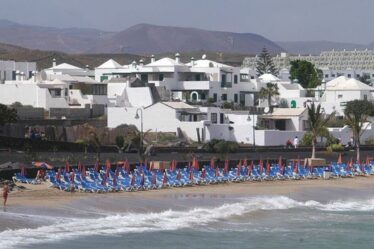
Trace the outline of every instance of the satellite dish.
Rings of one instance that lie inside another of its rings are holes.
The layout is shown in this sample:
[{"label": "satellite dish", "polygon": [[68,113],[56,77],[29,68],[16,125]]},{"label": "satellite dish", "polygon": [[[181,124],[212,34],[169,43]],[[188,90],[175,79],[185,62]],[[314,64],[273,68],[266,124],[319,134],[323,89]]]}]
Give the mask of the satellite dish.
[{"label": "satellite dish", "polygon": [[264,113],[266,113],[266,114],[270,112],[270,108],[269,107],[265,107],[264,109]]},{"label": "satellite dish", "polygon": [[203,54],[202,57],[202,59],[206,59],[207,58],[206,54]]}]

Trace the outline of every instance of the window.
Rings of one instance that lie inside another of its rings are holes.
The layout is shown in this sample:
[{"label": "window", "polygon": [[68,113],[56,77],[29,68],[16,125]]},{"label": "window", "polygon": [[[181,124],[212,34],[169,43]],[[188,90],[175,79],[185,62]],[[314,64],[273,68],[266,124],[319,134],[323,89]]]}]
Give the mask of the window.
[{"label": "window", "polygon": [[251,75],[251,79],[255,79],[255,76]]},{"label": "window", "polygon": [[148,83],[148,75],[146,74],[141,74],[141,81],[146,83],[147,81]]},{"label": "window", "polygon": [[200,98],[201,100],[205,100],[206,98],[206,94],[204,93],[200,93]]},{"label": "window", "polygon": [[249,80],[249,75],[247,74],[240,74],[240,82],[248,82]]},{"label": "window", "polygon": [[237,84],[238,82],[238,75],[234,75],[234,83]]},{"label": "window", "polygon": [[217,113],[211,113],[211,121],[213,124],[217,124]]},{"label": "window", "polygon": [[360,74],[358,74],[357,73],[356,78],[360,78]]},{"label": "window", "polygon": [[367,101],[367,94],[364,94],[364,100]]},{"label": "window", "polygon": [[201,75],[200,74],[196,74],[195,77],[195,81],[200,81],[201,79]]},{"label": "window", "polygon": [[334,78],[335,78],[335,74],[330,75]]},{"label": "window", "polygon": [[224,122],[224,114],[222,113],[220,113],[220,123],[223,124]]},{"label": "window", "polygon": [[350,78],[351,78],[351,74],[348,74],[347,77]]},{"label": "window", "polygon": [[238,94],[234,94],[234,102],[237,103],[238,101]]},{"label": "window", "polygon": [[222,94],[221,99],[223,101],[227,101],[227,94]]},{"label": "window", "polygon": [[325,78],[328,78],[330,76],[327,74],[325,74]]},{"label": "window", "polygon": [[213,97],[214,102],[217,102],[217,93],[215,93],[214,92]]},{"label": "window", "polygon": [[341,94],[339,94],[338,97],[340,99],[344,96]]},{"label": "window", "polygon": [[159,81],[163,81],[164,79],[164,74],[159,74]]},{"label": "window", "polygon": [[104,82],[102,81],[108,80],[108,76],[104,75],[100,77],[100,82]]},{"label": "window", "polygon": [[12,80],[16,80],[16,71],[12,71]]}]

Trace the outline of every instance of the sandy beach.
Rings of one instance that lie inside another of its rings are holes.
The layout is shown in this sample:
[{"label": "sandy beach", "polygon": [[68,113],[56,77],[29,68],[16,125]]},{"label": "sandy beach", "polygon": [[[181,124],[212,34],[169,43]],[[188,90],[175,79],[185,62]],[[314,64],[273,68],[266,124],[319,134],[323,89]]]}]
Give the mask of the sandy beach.
[{"label": "sandy beach", "polygon": [[[273,195],[298,197],[299,199],[308,195],[313,195],[319,192],[325,191],[348,193],[364,191],[369,193],[374,190],[374,176],[363,176],[361,177],[332,179],[328,180],[296,180],[274,181],[250,182],[230,183],[177,188],[170,188],[155,190],[132,192],[119,192],[99,194],[77,192],[71,193],[62,191],[49,187],[49,183],[45,183],[38,185],[32,185],[22,184],[27,188],[24,190],[19,190],[12,192],[9,196],[8,205],[8,209],[17,208],[63,208],[70,205],[84,205],[90,200],[88,204],[92,207],[116,211],[143,211],[152,208],[146,203],[158,202],[165,203],[165,209],[171,200],[184,200],[193,202],[199,199],[214,200],[266,195]],[[106,201],[111,201],[120,203],[120,208],[115,205],[103,206]],[[134,203],[143,205],[132,205]],[[157,209],[161,207],[152,207]]]}]

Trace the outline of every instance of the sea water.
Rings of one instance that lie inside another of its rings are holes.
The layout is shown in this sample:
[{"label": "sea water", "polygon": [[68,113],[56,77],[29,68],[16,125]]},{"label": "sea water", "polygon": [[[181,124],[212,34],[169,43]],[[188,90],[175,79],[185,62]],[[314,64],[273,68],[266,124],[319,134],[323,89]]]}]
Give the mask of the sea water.
[{"label": "sea water", "polygon": [[[212,206],[195,206],[182,211],[177,211],[172,209],[159,212],[104,214],[81,217],[47,217],[44,221],[29,228],[3,230],[0,234],[0,249],[23,248],[55,249],[70,248],[161,248],[165,249],[174,248],[302,248],[374,248],[374,198],[342,200],[331,200],[324,202],[312,200],[299,201],[285,196],[264,196],[260,197],[237,198],[228,203]],[[10,217],[14,220],[34,219],[40,221],[40,217],[36,215],[30,215],[8,212],[0,215]]]}]

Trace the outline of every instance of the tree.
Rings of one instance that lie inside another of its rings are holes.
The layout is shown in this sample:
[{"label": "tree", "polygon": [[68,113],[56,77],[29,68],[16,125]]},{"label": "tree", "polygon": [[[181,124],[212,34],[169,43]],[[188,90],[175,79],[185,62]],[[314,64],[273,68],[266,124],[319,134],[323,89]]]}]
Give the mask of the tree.
[{"label": "tree", "polygon": [[355,100],[353,101],[348,101],[344,111],[346,123],[351,127],[353,135],[354,143],[356,147],[356,159],[358,163],[360,160],[360,138],[364,131],[365,131],[364,127],[365,123],[368,125],[367,121],[369,116],[373,115],[374,111],[374,104],[366,100]]},{"label": "tree", "polygon": [[17,112],[16,110],[12,108],[8,108],[6,105],[0,104],[0,125],[3,125],[7,123],[11,123],[17,121]]},{"label": "tree", "polygon": [[263,74],[267,73],[272,74],[276,76],[278,75],[278,71],[274,64],[272,59],[266,48],[267,47],[264,47],[261,52],[256,62],[256,68],[257,76],[263,75]]},{"label": "tree", "polygon": [[93,128],[92,127],[89,131],[89,140],[91,144],[95,147],[97,155],[97,160],[100,160],[101,148],[105,139],[108,135],[109,134],[107,130],[104,131],[100,133],[95,129]]},{"label": "tree", "polygon": [[312,146],[312,158],[315,158],[315,149],[316,145],[317,137],[322,135],[326,135],[327,129],[326,130],[326,125],[330,119],[334,116],[334,112],[326,117],[325,116],[323,112],[321,111],[321,107],[319,103],[316,107],[314,102],[309,106],[308,107],[308,112],[309,120],[308,118],[310,129],[311,138]]},{"label": "tree", "polygon": [[323,76],[323,74],[321,70],[316,68],[313,63],[303,60],[295,60],[290,62],[291,66],[290,71],[290,78],[292,81],[296,79],[299,83],[301,85],[305,88],[314,88],[321,84]]},{"label": "tree", "polygon": [[363,75],[358,78],[358,80],[364,83],[369,85],[370,83],[371,85],[371,79],[369,74],[365,73]]},{"label": "tree", "polygon": [[265,89],[263,86],[260,90],[259,93],[259,97],[263,99],[267,99],[268,103],[268,106],[271,107],[271,99],[273,96],[277,96],[279,95],[279,91],[278,87],[276,83],[267,83]]}]

